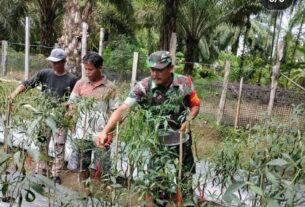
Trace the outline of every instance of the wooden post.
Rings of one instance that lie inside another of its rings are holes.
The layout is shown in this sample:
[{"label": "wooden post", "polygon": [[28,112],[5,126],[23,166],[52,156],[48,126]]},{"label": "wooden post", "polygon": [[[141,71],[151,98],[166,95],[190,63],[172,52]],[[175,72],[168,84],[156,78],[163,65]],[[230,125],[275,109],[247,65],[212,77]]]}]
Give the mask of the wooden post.
[{"label": "wooden post", "polygon": [[226,95],[228,86],[229,75],[230,71],[230,62],[228,61],[226,61],[224,66],[225,72],[223,84],[223,88],[219,105],[217,116],[217,124],[220,124],[221,121],[223,116],[225,104],[226,99]]},{"label": "wooden post", "polygon": [[99,48],[99,55],[102,56],[103,48],[103,47],[104,34],[105,34],[104,28],[102,28],[100,29],[100,33]]},{"label": "wooden post", "polygon": [[138,63],[138,52],[134,52],[133,54],[133,58],[132,73],[131,83],[130,85],[131,89],[133,88],[136,82],[137,67]]},{"label": "wooden post", "polygon": [[283,57],[284,43],[284,41],[282,40],[280,41],[279,41],[277,49],[277,60],[275,65],[273,66],[271,80],[271,84],[270,97],[267,112],[265,123],[265,126],[269,127],[269,123],[271,119],[271,116],[275,98],[278,81],[279,75],[280,75],[280,71],[281,61]]},{"label": "wooden post", "polygon": [[[83,22],[82,25],[82,32],[81,47],[81,58],[82,58],[86,55],[87,45],[87,34],[88,24],[85,22]],[[82,70],[82,76],[80,77],[85,78],[85,69],[83,64],[81,64]]]},{"label": "wooden post", "polygon": [[8,42],[4,40],[2,42],[2,50],[1,55],[2,53],[1,59],[1,63],[2,75],[5,76],[7,75],[7,56]]},{"label": "wooden post", "polygon": [[10,128],[10,122],[12,107],[12,100],[8,99],[7,102],[7,106],[5,114],[4,129],[4,134],[3,132],[4,140],[4,150],[7,154],[8,152],[8,139]]},{"label": "wooden post", "polygon": [[172,33],[171,35],[170,46],[170,52],[172,59],[172,64],[175,65],[176,63],[176,53],[177,41],[177,37],[176,33]]},{"label": "wooden post", "polygon": [[236,110],[235,118],[235,122],[234,124],[235,128],[238,128],[239,121],[240,111],[240,105],[242,92],[243,82],[243,76],[240,81],[239,92],[238,100]]},{"label": "wooden post", "polygon": [[29,60],[30,44],[30,21],[29,17],[26,17],[26,21],[25,34],[25,74],[24,78],[25,80],[29,78]]}]

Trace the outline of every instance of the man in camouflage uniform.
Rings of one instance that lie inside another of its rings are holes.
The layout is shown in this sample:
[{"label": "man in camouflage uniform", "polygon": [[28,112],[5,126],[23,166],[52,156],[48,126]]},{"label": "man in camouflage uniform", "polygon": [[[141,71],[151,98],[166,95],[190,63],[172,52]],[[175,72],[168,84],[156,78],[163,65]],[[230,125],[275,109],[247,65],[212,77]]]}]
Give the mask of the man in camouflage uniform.
[{"label": "man in camouflage uniform", "polygon": [[[116,123],[122,121],[122,115],[132,107],[136,105],[139,105],[145,109],[150,110],[153,114],[164,117],[167,121],[169,128],[168,130],[178,130],[185,132],[189,121],[195,118],[199,112],[200,106],[200,101],[194,88],[191,78],[173,73],[174,67],[172,63],[172,59],[169,52],[165,51],[158,51],[151,54],[148,59],[148,66],[150,69],[150,77],[145,78],[136,84],[123,103],[111,116],[103,130],[98,136],[96,140],[96,144],[101,147],[105,147],[107,139],[107,134],[112,130]],[[183,174],[191,177],[191,173],[195,172],[194,160],[191,148],[191,138],[183,143]],[[174,159],[178,157],[179,151],[179,143],[173,143],[177,145],[167,148],[169,150],[176,152]]]}]

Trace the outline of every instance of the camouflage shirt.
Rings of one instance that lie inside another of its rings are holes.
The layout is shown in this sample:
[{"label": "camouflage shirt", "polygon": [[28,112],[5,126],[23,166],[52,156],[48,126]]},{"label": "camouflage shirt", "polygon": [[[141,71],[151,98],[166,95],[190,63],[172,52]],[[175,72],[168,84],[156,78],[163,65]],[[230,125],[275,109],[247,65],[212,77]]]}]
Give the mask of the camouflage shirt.
[{"label": "camouflage shirt", "polygon": [[153,80],[149,77],[146,78],[137,83],[124,102],[126,104],[130,106],[135,106],[133,105],[138,104],[146,109],[151,111],[153,115],[162,116],[166,118],[170,127],[175,130],[179,129],[181,125],[185,120],[189,108],[196,106],[200,106],[200,101],[194,88],[191,78],[181,75],[175,74],[174,72],[172,82],[168,88],[161,87],[156,85]]}]

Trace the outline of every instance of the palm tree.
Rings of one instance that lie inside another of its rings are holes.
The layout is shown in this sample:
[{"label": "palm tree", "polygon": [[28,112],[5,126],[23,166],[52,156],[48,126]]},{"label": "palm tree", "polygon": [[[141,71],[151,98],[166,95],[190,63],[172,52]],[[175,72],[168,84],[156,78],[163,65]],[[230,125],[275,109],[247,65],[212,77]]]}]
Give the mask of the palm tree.
[{"label": "palm tree", "polygon": [[[205,35],[213,29],[216,25],[217,21],[216,22],[216,7],[218,7],[213,0],[201,0],[203,1],[190,0],[181,7],[179,13],[180,13],[179,18],[182,33],[184,37],[185,41],[186,50],[185,55],[185,59],[186,63],[184,69],[184,74],[192,74],[193,70],[193,66],[192,62],[197,61],[199,54],[199,45],[200,41],[207,42]],[[217,13],[219,15],[221,11]]]},{"label": "palm tree", "polygon": [[61,31],[56,31],[61,27],[55,27],[59,25],[59,19],[61,19],[64,10],[63,7],[65,0],[34,0],[34,3],[37,5],[38,11],[40,15],[40,45],[42,45],[41,49],[41,53],[48,55],[50,51],[50,49],[42,46],[52,47],[56,41],[57,36],[59,35]]},{"label": "palm tree", "polygon": [[167,50],[171,49],[170,48],[170,42],[171,34],[177,32],[177,17],[179,5],[181,1],[177,0],[167,0],[163,1],[163,3],[164,5],[162,13],[163,13],[162,18],[162,20],[160,28],[160,49]]},{"label": "palm tree", "polygon": [[[110,34],[124,34],[132,37],[134,36],[135,22],[134,13],[134,9],[131,1],[109,0],[101,0],[96,2],[96,6],[93,12],[93,15],[94,21],[92,21],[97,23],[96,27],[100,26],[101,27],[105,28],[108,32]],[[97,24],[100,23],[100,25]]]},{"label": "palm tree", "polygon": [[145,39],[144,46],[145,44],[148,54],[152,52],[156,49],[157,41],[155,40],[157,35],[157,31],[159,27],[162,17],[161,13],[159,12],[160,6],[156,1],[152,0],[137,0],[134,5],[135,11],[135,16],[137,24],[137,29],[140,34],[145,34],[145,37],[142,39]]},{"label": "palm tree", "polygon": [[0,16],[0,38],[1,40],[5,40],[17,42],[23,42],[24,38],[24,21],[27,11],[27,9],[26,2],[22,0],[18,1],[0,0],[1,9]]}]

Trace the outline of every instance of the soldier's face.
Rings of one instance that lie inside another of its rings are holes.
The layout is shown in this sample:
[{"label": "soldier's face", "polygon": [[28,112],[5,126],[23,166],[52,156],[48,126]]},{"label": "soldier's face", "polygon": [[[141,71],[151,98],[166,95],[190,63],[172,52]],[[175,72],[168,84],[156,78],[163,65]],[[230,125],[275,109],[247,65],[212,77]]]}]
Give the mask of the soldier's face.
[{"label": "soldier's face", "polygon": [[170,66],[163,69],[150,68],[150,73],[151,77],[155,83],[155,84],[159,86],[163,86],[167,87],[171,82],[172,80],[172,76],[171,76],[173,68],[173,66]]}]

